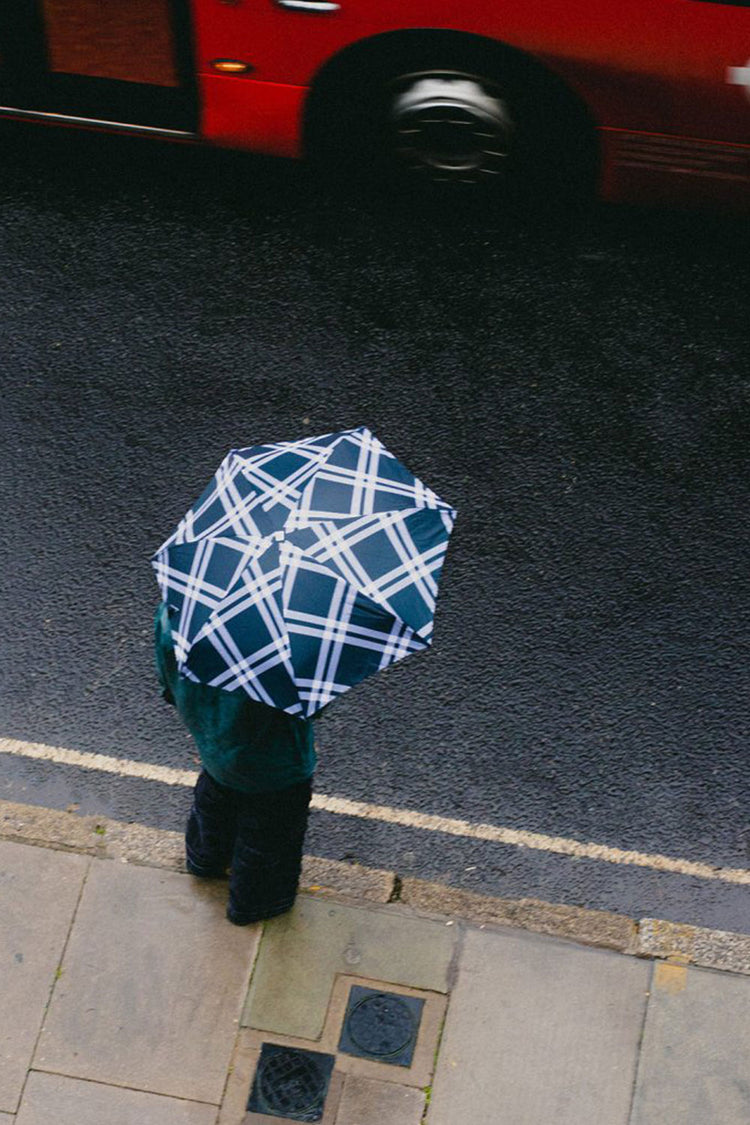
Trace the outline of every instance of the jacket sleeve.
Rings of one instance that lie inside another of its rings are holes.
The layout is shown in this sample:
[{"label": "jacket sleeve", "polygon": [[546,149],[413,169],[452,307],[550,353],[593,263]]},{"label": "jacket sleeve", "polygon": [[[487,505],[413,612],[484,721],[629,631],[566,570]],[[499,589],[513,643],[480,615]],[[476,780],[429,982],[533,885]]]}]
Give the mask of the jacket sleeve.
[{"label": "jacket sleeve", "polygon": [[171,643],[171,631],[169,626],[167,606],[162,601],[157,608],[154,625],[154,645],[156,669],[164,700],[170,704],[175,706],[175,699],[169,684],[170,658],[176,664]]}]

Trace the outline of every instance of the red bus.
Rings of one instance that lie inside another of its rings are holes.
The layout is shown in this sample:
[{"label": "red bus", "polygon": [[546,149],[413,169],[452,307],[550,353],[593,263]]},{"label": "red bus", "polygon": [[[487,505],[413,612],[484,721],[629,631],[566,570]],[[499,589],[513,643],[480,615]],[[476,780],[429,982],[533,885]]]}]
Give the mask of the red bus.
[{"label": "red bus", "polygon": [[0,117],[198,141],[290,157],[323,155],[364,174],[397,174],[410,183],[541,185],[550,191],[590,181],[606,199],[725,201],[745,207],[750,191],[750,0],[531,0],[467,0],[460,5],[442,0],[381,0],[374,6],[362,0],[2,0],[0,7]]}]

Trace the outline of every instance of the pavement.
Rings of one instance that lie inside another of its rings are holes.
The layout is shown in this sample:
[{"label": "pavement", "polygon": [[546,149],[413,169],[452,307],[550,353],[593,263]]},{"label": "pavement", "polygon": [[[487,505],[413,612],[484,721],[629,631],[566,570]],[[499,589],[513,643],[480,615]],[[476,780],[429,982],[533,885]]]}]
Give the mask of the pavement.
[{"label": "pavement", "polygon": [[394,877],[392,873],[306,857],[298,902],[290,914],[258,926],[237,929],[225,920],[226,883],[198,881],[184,873],[179,835],[0,801],[0,883],[4,907],[0,920],[0,1125],[277,1125],[285,1121],[320,1121],[324,1125],[739,1125],[750,1122],[750,938],[657,919],[637,919],[525,900],[499,900]]}]

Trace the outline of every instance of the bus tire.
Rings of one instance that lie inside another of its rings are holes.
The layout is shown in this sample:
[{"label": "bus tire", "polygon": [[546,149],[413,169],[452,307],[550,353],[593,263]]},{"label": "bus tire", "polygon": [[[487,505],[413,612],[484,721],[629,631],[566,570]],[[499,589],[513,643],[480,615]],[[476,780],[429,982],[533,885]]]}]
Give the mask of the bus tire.
[{"label": "bus tire", "polygon": [[591,194],[596,170],[595,129],[585,110],[559,80],[528,56],[493,43],[443,33],[411,32],[375,41],[369,54],[360,43],[314,84],[308,106],[306,145],[314,160],[336,174],[378,190],[397,190],[399,194],[440,197],[488,192],[521,201],[545,198],[562,204]]}]

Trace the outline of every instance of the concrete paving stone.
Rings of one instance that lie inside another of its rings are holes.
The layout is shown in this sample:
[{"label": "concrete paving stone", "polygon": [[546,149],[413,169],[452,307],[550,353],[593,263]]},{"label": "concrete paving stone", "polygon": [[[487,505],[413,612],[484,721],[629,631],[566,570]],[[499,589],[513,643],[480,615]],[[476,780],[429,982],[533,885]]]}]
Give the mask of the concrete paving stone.
[{"label": "concrete paving stone", "polygon": [[750,1120],[750,978],[667,963],[657,963],[654,968],[635,1093],[631,1125],[746,1125]]},{"label": "concrete paving stone", "polygon": [[640,920],[638,936],[638,953],[642,955],[667,958],[676,957],[696,965],[750,975],[750,935],[709,929],[655,919],[648,918]]},{"label": "concrete paving stone", "polygon": [[400,910],[386,907],[366,909],[302,897],[291,912],[266,924],[241,1024],[255,1029],[314,1040],[321,1035],[335,974],[353,973],[379,981],[439,992],[448,991],[448,972],[456,938],[455,927],[411,916]]},{"label": "concrete paving stone", "polygon": [[172,1096],[219,1104],[236,1033],[239,1015],[257,946],[259,927],[236,928],[225,920],[226,883],[203,882],[168,871],[96,859],[89,876],[36,1055],[34,1068]]},{"label": "concrete paving stone", "polygon": [[2,1019],[0,1023],[0,1111],[15,1113],[68,934],[90,860],[86,857],[47,850],[23,844],[0,841],[0,891],[3,907],[0,917],[0,952],[2,1001]]},{"label": "concrete paving stone", "polygon": [[260,1047],[249,1041],[247,1032],[240,1031],[233,1055],[217,1125],[239,1125],[245,1115],[246,1107],[260,1054]]},{"label": "concrete paving stone", "polygon": [[306,855],[303,860],[300,882],[302,888],[319,895],[333,894],[375,902],[387,903],[393,891],[394,881],[394,872]]},{"label": "concrete paving stone", "polygon": [[458,979],[450,1001],[427,1120],[430,1125],[451,1125],[471,1119],[472,1125],[541,1125],[627,1125],[650,969],[648,963],[598,949],[585,948],[530,934],[508,934],[472,930],[467,933],[459,964]]},{"label": "concrete paving stone", "polygon": [[98,855],[103,851],[103,838],[98,830],[103,823],[101,819],[92,816],[80,817],[72,813],[4,801],[0,801],[0,837],[49,848],[66,850]]},{"label": "concrete paving stone", "polygon": [[454,887],[406,877],[401,884],[400,901],[421,911],[452,916],[477,924],[490,924],[515,927],[625,952],[635,952],[636,926],[633,920],[622,915],[561,904],[549,903],[534,899],[506,899],[491,897]]},{"label": "concrete paving stone", "polygon": [[96,1125],[173,1125],[215,1125],[217,1106],[203,1104],[49,1074],[31,1073],[15,1125]]},{"label": "concrete paving stone", "polygon": [[102,840],[107,858],[122,860],[132,863],[181,871],[185,872],[185,840],[183,832],[168,831],[138,824],[128,824],[108,819],[102,821],[101,826],[103,830]]},{"label": "concrete paving stone", "polygon": [[348,1075],[345,1080],[335,1125],[390,1125],[420,1125],[424,1112],[425,1094],[420,1090],[352,1075]]}]

